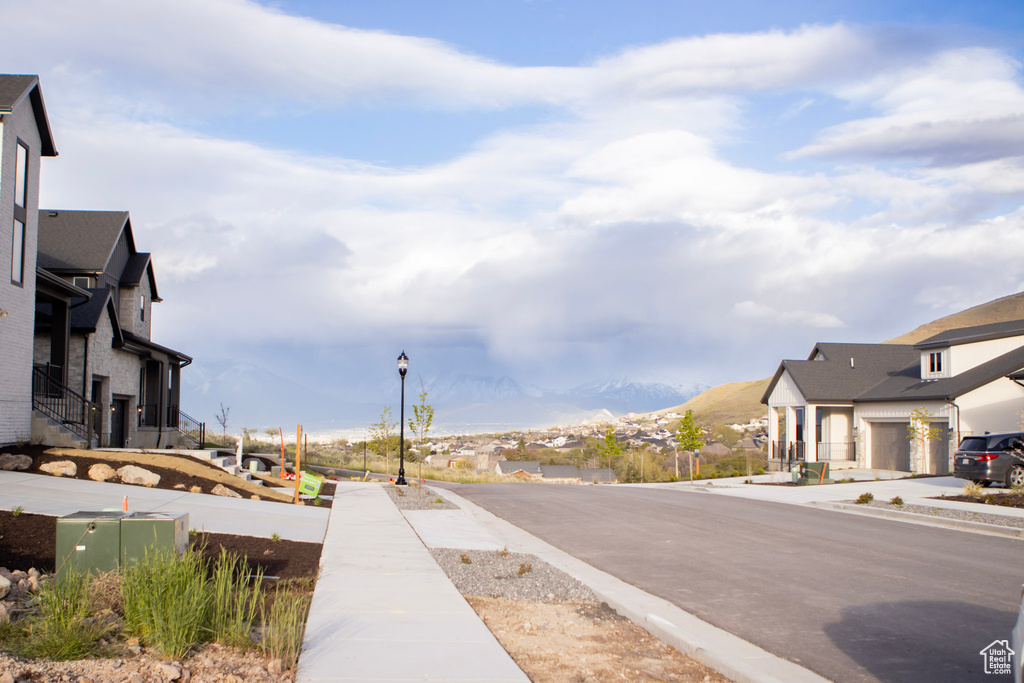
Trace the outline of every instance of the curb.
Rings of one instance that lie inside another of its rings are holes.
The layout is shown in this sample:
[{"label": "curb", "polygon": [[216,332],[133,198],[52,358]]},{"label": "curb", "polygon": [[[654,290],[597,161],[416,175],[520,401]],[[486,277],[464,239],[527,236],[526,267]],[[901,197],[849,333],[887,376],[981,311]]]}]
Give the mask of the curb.
[{"label": "curb", "polygon": [[834,510],[854,514],[885,518],[903,522],[958,530],[962,531],[1004,536],[1013,538],[1024,539],[1024,529],[966,520],[959,520],[918,513],[898,511],[846,503],[817,501],[803,504],[808,506]]},{"label": "curb", "polygon": [[510,549],[535,555],[585,584],[601,599],[621,614],[685,654],[739,683],[827,683],[828,679],[795,663],[771,653],[728,632],[706,622],[663,599],[643,591],[568,554],[449,490],[430,487],[434,492],[460,507],[469,517],[508,541]]}]

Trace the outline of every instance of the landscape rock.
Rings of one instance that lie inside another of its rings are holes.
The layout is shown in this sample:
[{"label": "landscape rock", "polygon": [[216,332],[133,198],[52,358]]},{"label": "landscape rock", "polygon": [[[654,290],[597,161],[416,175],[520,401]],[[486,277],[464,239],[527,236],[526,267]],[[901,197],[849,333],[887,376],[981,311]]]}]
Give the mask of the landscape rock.
[{"label": "landscape rock", "polygon": [[0,624],[5,624],[10,622],[10,618],[9,612],[6,603],[0,602]]},{"label": "landscape rock", "polygon": [[15,679],[13,675],[10,671],[7,671],[0,675],[0,683],[15,683]]},{"label": "landscape rock", "polygon": [[0,469],[8,471],[23,471],[31,467],[33,461],[31,457],[26,455],[19,454],[4,453],[0,455]]},{"label": "landscape rock", "polygon": [[160,476],[154,473],[134,465],[127,465],[118,469],[117,473],[123,483],[141,485],[148,487],[156,486],[160,480]]},{"label": "landscape rock", "polygon": [[177,680],[181,678],[182,673],[181,669],[173,664],[164,662],[158,665],[157,668],[157,672],[164,680],[171,681]]},{"label": "landscape rock", "polygon": [[28,577],[31,578],[31,577],[40,578],[41,574],[38,569],[37,569],[33,567],[28,570]]},{"label": "landscape rock", "polygon": [[38,576],[29,576],[28,580],[27,578],[28,584],[29,592],[35,594],[40,591],[40,584]]},{"label": "landscape rock", "polygon": [[0,576],[0,599],[4,598],[10,593],[12,586],[11,580],[3,576]]},{"label": "landscape rock", "polygon": [[278,675],[282,673],[283,667],[283,661],[279,658],[274,658],[268,662],[267,667],[267,672],[273,675]]},{"label": "landscape rock", "polygon": [[202,493],[202,489],[199,485],[194,485],[189,488],[190,493]]},{"label": "landscape rock", "polygon": [[242,496],[236,492],[228,488],[221,484],[218,484],[213,488],[212,493],[215,495],[227,497],[237,498],[241,498]]},{"label": "landscape rock", "polygon": [[116,471],[109,465],[102,463],[96,463],[91,466],[88,471],[88,476],[91,480],[105,482],[116,477],[117,475]]},{"label": "landscape rock", "polygon": [[77,465],[71,461],[54,461],[40,466],[39,470],[58,477],[64,476],[73,477],[77,476]]},{"label": "landscape rock", "polygon": [[0,576],[1,576],[9,580],[13,578],[12,572],[5,567],[0,567]]}]

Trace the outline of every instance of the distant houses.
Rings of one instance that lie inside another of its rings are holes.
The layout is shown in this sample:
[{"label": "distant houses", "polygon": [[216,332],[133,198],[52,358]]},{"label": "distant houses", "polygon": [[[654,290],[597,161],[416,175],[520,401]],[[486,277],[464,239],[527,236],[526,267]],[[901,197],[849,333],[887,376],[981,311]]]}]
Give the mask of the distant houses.
[{"label": "distant houses", "polygon": [[501,476],[515,479],[535,481],[546,483],[581,484],[616,483],[617,479],[613,470],[609,468],[584,469],[571,465],[545,465],[537,461],[498,461],[495,466],[494,471]]}]

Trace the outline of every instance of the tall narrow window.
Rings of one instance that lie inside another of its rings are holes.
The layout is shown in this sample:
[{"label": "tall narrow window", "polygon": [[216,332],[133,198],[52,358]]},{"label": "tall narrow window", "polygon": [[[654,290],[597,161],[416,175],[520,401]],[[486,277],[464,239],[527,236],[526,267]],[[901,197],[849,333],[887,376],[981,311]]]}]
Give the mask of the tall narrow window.
[{"label": "tall narrow window", "polygon": [[24,281],[24,258],[25,236],[25,227],[22,221],[15,219],[13,222],[14,231],[12,247],[12,259],[11,280],[13,283],[21,285]]},{"label": "tall narrow window", "polygon": [[942,371],[942,356],[941,352],[936,353],[930,353],[930,372],[937,373]]},{"label": "tall narrow window", "polygon": [[140,317],[141,321],[145,321],[146,306],[146,302],[145,295],[141,293],[140,298]]},{"label": "tall narrow window", "polygon": [[27,209],[28,163],[29,156],[28,148],[18,139],[16,149],[15,191],[12,251],[11,282],[22,286],[24,279],[25,237],[25,227],[27,220]]},{"label": "tall narrow window", "polygon": [[22,208],[27,208],[28,149],[19,141],[17,145],[16,158],[15,181],[15,205]]}]

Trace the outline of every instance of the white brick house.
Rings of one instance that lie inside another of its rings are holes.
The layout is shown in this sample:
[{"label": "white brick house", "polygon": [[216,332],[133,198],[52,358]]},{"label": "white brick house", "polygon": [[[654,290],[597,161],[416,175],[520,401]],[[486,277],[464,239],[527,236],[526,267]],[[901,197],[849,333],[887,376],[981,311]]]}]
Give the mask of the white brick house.
[{"label": "white brick house", "polygon": [[34,316],[36,297],[36,249],[40,159],[57,155],[49,125],[38,78],[30,75],[0,75],[0,445],[30,439],[32,419],[32,376]]},{"label": "white brick house", "polygon": [[[769,406],[770,459],[777,463],[795,459],[832,462],[834,466],[854,466],[941,475],[950,472],[952,454],[963,435],[1020,430],[1021,412],[1024,408],[1024,320],[948,330],[914,345],[817,343],[805,361],[783,360],[761,400]],[[908,437],[913,412],[924,410],[932,417],[937,436],[930,440],[926,453],[923,444]]]}]

